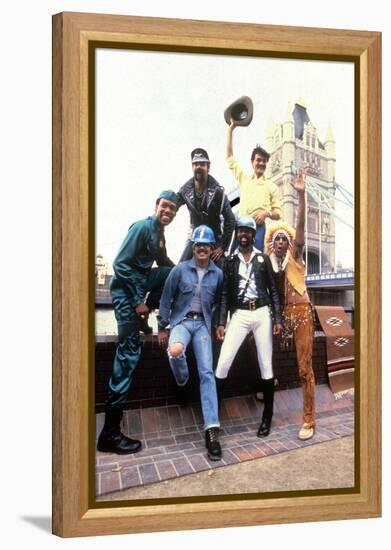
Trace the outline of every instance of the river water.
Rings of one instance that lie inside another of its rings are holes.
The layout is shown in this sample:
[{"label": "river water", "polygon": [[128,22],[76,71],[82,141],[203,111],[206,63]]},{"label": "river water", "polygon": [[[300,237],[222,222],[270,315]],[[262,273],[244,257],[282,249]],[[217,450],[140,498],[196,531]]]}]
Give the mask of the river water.
[{"label": "river water", "polygon": [[[95,321],[96,329],[95,331],[96,335],[117,335],[117,325],[113,308],[95,308]],[[148,323],[153,328],[154,332],[157,332],[157,322],[155,312],[151,312]]]}]

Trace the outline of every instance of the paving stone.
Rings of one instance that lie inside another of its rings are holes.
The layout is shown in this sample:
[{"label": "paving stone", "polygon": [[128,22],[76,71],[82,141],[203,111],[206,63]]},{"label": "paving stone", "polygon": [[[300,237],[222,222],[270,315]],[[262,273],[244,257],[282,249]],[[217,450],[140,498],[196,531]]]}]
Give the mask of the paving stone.
[{"label": "paving stone", "polygon": [[191,407],[194,418],[197,425],[203,425],[203,417],[201,408],[200,404],[196,403],[192,403]]},{"label": "paving stone", "polygon": [[234,434],[240,434],[244,432],[248,432],[248,430],[246,426],[244,426],[238,425],[240,426],[235,426],[227,427],[226,432],[231,435]]},{"label": "paving stone", "polygon": [[251,458],[251,454],[246,450],[242,447],[238,447],[234,449],[232,449],[232,453],[242,462],[243,461],[249,460]]},{"label": "paving stone", "polygon": [[247,445],[243,445],[243,449],[248,452],[251,456],[253,458],[259,458],[265,456],[265,453],[255,445],[253,444],[249,444]]},{"label": "paving stone", "polygon": [[158,472],[156,468],[155,464],[145,464],[145,465],[138,466],[143,485],[144,484],[153,483],[158,481],[160,480]]},{"label": "paving stone", "polygon": [[187,458],[179,458],[174,460],[173,459],[173,464],[177,471],[178,475],[188,475],[186,474],[194,473],[195,471],[192,467]]},{"label": "paving stone", "polygon": [[253,397],[246,397],[245,400],[251,416],[255,417],[259,416],[260,417],[263,406],[262,407],[259,401],[258,401]]},{"label": "paving stone", "polygon": [[156,466],[159,472],[161,480],[170,479],[176,477],[177,477],[177,473],[172,461],[168,460],[165,461],[159,462],[156,465]]},{"label": "paving stone", "polygon": [[149,448],[165,446],[171,445],[175,443],[175,438],[173,437],[167,437],[165,438],[159,438],[155,439],[147,440],[147,447]]},{"label": "paving stone", "polygon": [[231,418],[240,418],[240,413],[236,398],[230,398],[225,400],[224,404],[228,414]]},{"label": "paving stone", "polygon": [[160,431],[168,430],[170,429],[170,425],[168,416],[168,412],[166,407],[159,407],[155,409],[155,414],[157,429]]},{"label": "paving stone", "polygon": [[194,433],[190,433],[176,436],[175,438],[178,443],[190,442],[202,440],[203,438],[199,432],[192,432]]},{"label": "paving stone", "polygon": [[225,399],[224,398],[221,402],[220,411],[219,418],[220,416],[220,421],[224,421],[225,424],[226,422],[227,421],[231,421],[229,414],[226,407]]},{"label": "paving stone", "polygon": [[268,440],[267,443],[270,447],[276,451],[282,451],[287,450],[283,443],[281,441],[277,440]]},{"label": "paving stone", "polygon": [[183,427],[182,420],[180,415],[179,408],[178,406],[172,406],[168,407],[168,415],[171,429],[174,430],[177,428],[179,428]]},{"label": "paving stone", "polygon": [[126,430],[126,434],[138,435],[143,433],[141,418],[141,410],[129,410],[124,412],[124,418]]},{"label": "paving stone", "polygon": [[194,426],[195,422],[195,421],[191,407],[184,407],[180,409],[180,414],[182,418],[182,422],[184,427],[190,427]]},{"label": "paving stone", "polygon": [[247,419],[252,416],[251,415],[249,408],[247,405],[245,398],[242,397],[237,399],[237,403],[240,415],[242,419]]},{"label": "paving stone", "polygon": [[280,440],[281,442],[287,450],[291,450],[299,447],[300,446],[297,440],[295,439],[287,438],[283,438]]},{"label": "paving stone", "polygon": [[157,426],[155,416],[155,409],[153,408],[146,408],[141,410],[141,418],[142,422],[143,430],[147,437],[150,432],[154,432],[156,433],[158,429]]},{"label": "paving stone", "polygon": [[[204,440],[202,412],[199,403],[193,403],[183,408],[173,405],[148,409],[125,411],[123,427],[124,431],[138,436],[143,445],[141,453],[120,456],[113,453],[96,453],[96,494],[103,494],[121,489],[155,482],[208,469],[213,469],[243,461],[252,460],[333,439],[338,439],[354,433],[354,405],[352,399],[343,399],[336,401],[327,386],[321,388],[317,387],[317,400],[316,404],[317,426],[313,439],[302,442],[296,437],[302,422],[302,397],[300,388],[276,392],[276,405],[271,435],[263,440],[256,436],[263,407],[263,404],[255,400],[254,395],[224,399],[222,404],[220,438],[223,454],[222,461],[211,461],[207,456]],[[104,414],[96,415],[96,432],[99,433],[104,421]],[[121,467],[120,472],[111,472],[116,467]]]},{"label": "paving stone", "polygon": [[196,472],[202,471],[206,469],[208,469],[209,466],[207,461],[204,457],[199,454],[195,454],[187,457],[188,460],[191,464],[193,468]]},{"label": "paving stone", "polygon": [[153,458],[153,462],[157,463],[166,460],[170,459],[171,460],[178,458],[183,458],[184,454],[183,450],[178,452],[174,452],[164,453],[163,454],[152,457]]},{"label": "paving stone", "polygon": [[119,472],[113,472],[110,471],[99,474],[100,478],[100,490],[101,494],[104,494],[110,492],[121,490],[122,486],[121,485],[121,481]]},{"label": "paving stone", "polygon": [[206,453],[206,448],[204,442],[203,444],[192,447],[194,448],[184,450],[183,453],[186,456],[190,456],[196,454],[201,454]]},{"label": "paving stone", "polygon": [[142,484],[142,482],[137,465],[129,468],[124,468],[120,473],[123,488],[128,488],[138,486]]},{"label": "paving stone", "polygon": [[97,464],[95,467],[95,472],[96,474],[104,472],[106,472],[113,469],[114,468],[118,467],[118,462],[113,462],[111,463]]},{"label": "paving stone", "polygon": [[239,461],[238,457],[234,455],[232,451],[223,447],[222,452],[223,450],[223,455],[222,459],[225,465],[234,464],[238,463]]},{"label": "paving stone", "polygon": [[187,442],[185,443],[177,444],[177,443],[165,447],[166,452],[175,451],[182,451],[186,449],[194,449],[194,446],[192,442]]},{"label": "paving stone", "polygon": [[277,451],[266,443],[262,441],[260,441],[254,444],[258,447],[256,448],[260,449],[265,455],[265,456],[269,456],[277,453]]}]

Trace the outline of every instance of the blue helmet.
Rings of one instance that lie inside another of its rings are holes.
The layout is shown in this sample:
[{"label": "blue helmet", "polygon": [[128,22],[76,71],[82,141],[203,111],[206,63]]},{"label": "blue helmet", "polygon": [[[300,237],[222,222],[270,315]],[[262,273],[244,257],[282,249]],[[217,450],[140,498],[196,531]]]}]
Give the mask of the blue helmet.
[{"label": "blue helmet", "polygon": [[256,231],[256,224],[254,220],[251,216],[239,216],[237,220],[236,221],[236,229],[237,229],[241,227],[252,229],[255,233]]},{"label": "blue helmet", "polygon": [[200,225],[194,229],[191,239],[192,243],[196,243],[215,244],[215,238],[214,233],[212,229],[206,225]]}]

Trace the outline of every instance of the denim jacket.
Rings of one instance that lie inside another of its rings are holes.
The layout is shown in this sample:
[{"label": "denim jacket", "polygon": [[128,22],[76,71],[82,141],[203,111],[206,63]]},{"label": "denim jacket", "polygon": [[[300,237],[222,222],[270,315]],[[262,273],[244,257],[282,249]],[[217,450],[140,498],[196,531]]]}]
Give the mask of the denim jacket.
[{"label": "denim jacket", "polygon": [[[198,282],[198,277],[196,267],[196,262],[193,257],[191,260],[181,262],[175,267],[171,271],[166,281],[161,298],[158,319],[158,324],[159,330],[164,329],[169,323],[171,328],[180,323],[188,312],[189,312]],[[220,300],[222,286],[223,276],[221,269],[216,266],[213,261],[209,261],[208,267],[201,284],[201,305],[205,323],[210,332],[212,326],[217,326],[217,320],[213,319],[217,311]]]}]

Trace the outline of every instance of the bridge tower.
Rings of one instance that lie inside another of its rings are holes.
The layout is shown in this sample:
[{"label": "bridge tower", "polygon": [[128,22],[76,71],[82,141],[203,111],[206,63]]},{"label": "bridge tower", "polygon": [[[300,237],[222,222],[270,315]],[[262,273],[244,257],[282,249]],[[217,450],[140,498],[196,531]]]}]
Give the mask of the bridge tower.
[{"label": "bridge tower", "polygon": [[[266,176],[277,184],[279,191],[283,214],[283,219],[294,226],[297,206],[297,196],[291,184],[293,177],[291,173],[291,165],[303,166],[308,176],[323,189],[334,195],[335,191],[335,166],[336,162],[335,143],[331,127],[329,126],[325,140],[321,141],[316,127],[310,119],[305,101],[301,98],[296,100],[293,107],[289,102],[283,123],[270,120],[267,128],[266,147],[270,155]],[[333,217],[321,210],[320,204],[307,194],[307,249],[306,253],[308,273],[316,273],[335,270],[335,223]],[[332,198],[329,203],[330,208],[334,208],[334,202]]]}]

